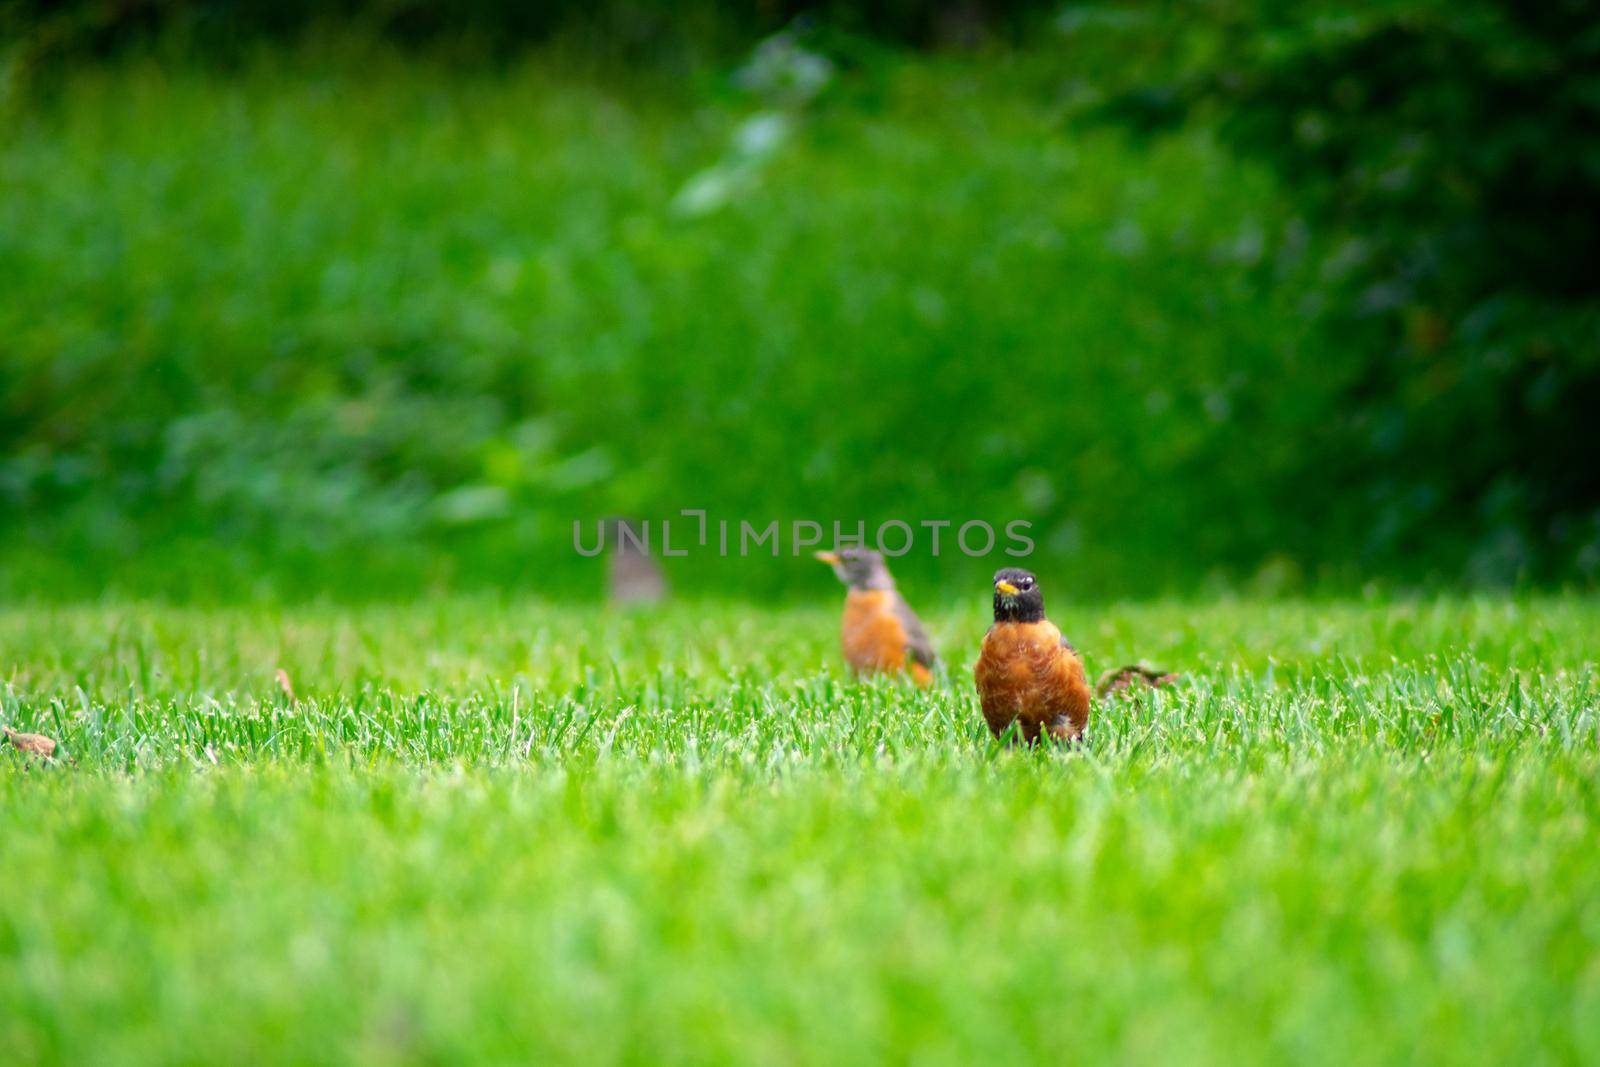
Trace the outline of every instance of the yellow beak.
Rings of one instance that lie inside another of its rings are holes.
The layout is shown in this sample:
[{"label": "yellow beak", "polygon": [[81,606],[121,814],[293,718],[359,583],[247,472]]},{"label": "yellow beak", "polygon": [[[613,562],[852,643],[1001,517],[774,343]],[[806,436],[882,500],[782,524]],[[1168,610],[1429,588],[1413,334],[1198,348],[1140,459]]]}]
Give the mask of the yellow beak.
[{"label": "yellow beak", "polygon": [[836,553],[820,551],[813,554],[815,559],[831,566],[840,564],[840,558]]},{"label": "yellow beak", "polygon": [[1009,582],[1003,580],[996,583],[995,587],[998,592],[1005,596],[1015,596],[1018,592],[1018,588]]}]

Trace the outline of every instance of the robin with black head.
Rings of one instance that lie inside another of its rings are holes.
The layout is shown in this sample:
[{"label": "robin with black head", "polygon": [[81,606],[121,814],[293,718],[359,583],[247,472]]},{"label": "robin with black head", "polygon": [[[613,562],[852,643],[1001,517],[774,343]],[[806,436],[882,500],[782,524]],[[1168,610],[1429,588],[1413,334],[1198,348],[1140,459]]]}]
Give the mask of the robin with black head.
[{"label": "robin with black head", "polygon": [[986,634],[975,670],[975,680],[984,717],[997,738],[1015,725],[1017,736],[1032,744],[1043,734],[1057,740],[1072,741],[1080,739],[1088,723],[1091,693],[1083,665],[1070,643],[1046,617],[1042,592],[1034,575],[1020,568],[1003,568],[993,578],[994,623]]},{"label": "robin with black head", "polygon": [[848,591],[842,620],[841,643],[845,661],[857,673],[908,673],[917,685],[928,685],[939,660],[923,625],[898,591],[881,554],[870,549],[850,547],[837,552],[817,552],[816,559],[830,565]]}]

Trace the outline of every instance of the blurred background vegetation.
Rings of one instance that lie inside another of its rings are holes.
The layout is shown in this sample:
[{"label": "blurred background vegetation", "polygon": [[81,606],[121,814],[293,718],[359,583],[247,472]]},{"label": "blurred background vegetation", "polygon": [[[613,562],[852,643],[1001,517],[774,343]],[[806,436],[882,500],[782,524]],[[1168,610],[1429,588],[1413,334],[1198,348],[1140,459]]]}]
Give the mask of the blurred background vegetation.
[{"label": "blurred background vegetation", "polygon": [[[426,0],[0,0],[0,590],[11,595],[398,596],[444,587],[582,594],[599,572],[571,550],[572,520],[706,508],[714,520],[1031,520],[1040,568],[1085,597],[1391,586],[1594,585],[1600,552],[1600,4],[1409,0],[1148,3],[430,2]],[[724,561],[704,553],[669,562],[678,589],[707,595],[818,593],[827,578],[787,557]],[[959,591],[995,565],[950,553],[900,562],[913,586]]]}]

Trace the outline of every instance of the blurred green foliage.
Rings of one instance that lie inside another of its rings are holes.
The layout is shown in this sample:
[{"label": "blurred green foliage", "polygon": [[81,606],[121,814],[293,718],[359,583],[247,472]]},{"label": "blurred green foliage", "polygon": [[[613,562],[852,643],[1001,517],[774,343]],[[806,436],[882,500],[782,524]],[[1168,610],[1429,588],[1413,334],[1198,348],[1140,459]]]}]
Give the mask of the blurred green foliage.
[{"label": "blurred green foliage", "polygon": [[[908,63],[887,67],[801,110],[774,108],[742,91],[694,106],[644,88],[597,85],[534,61],[507,75],[469,76],[375,55],[333,71],[266,64],[229,79],[141,64],[79,73],[53,107],[23,116],[5,152],[0,331],[7,339],[3,484],[8,508],[45,547],[76,537],[85,554],[139,568],[153,543],[186,536],[271,559],[352,551],[364,558],[431,538],[484,577],[577,587],[569,520],[619,512],[660,518],[694,506],[731,519],[1034,519],[1042,552],[1085,563],[1085,587],[1151,589],[1226,565],[1246,567],[1275,546],[1284,522],[1260,491],[1262,470],[1291,461],[1299,403],[1279,403],[1285,383],[1314,381],[1319,361],[1300,347],[1301,320],[1250,285],[1246,267],[1273,203],[1270,186],[1193,135],[1146,153],[1064,129],[1060,115],[976,63]],[[790,560],[688,560],[717,588],[814,588],[818,577]],[[789,131],[748,161],[752,119]],[[707,198],[682,200],[683,192],[722,172]],[[930,577],[966,560],[920,561]]]},{"label": "blurred green foliage", "polygon": [[1329,461],[1320,473],[1331,497],[1367,500],[1368,514],[1347,508],[1329,518],[1362,519],[1347,529],[1374,557],[1439,553],[1464,557],[1469,574],[1490,580],[1595,571],[1600,523],[1600,439],[1591,422],[1600,401],[1600,88],[1600,4],[1582,0],[1529,4],[1498,0],[1372,0],[1289,5],[1233,0],[1205,6],[1207,24],[1142,71],[1108,111],[1145,129],[1186,114],[1219,131],[1229,145],[1271,164],[1324,242],[1307,297],[1351,371],[1339,417],[1314,430]]},{"label": "blurred green foliage", "polygon": [[[1577,466],[1591,438],[1567,417],[1584,384],[1583,304],[1556,329],[1485,271],[1473,276],[1504,314],[1483,329],[1525,323],[1544,346],[1479,346],[1427,286],[1374,310],[1366,294],[1411,237],[1349,199],[1336,169],[1260,167],[1229,152],[1269,125],[1260,83],[1234,77],[1239,9],[1213,8],[1184,34],[1163,35],[1148,8],[1069,6],[1024,45],[910,55],[833,32],[796,28],[686,79],[673,63],[612,65],[569,41],[487,65],[392,48],[367,31],[316,32],[295,46],[240,49],[228,67],[173,61],[170,34],[110,60],[64,62],[14,92],[0,119],[0,542],[11,592],[405,592],[427,585],[512,585],[565,594],[590,588],[597,569],[571,551],[571,521],[619,513],[661,520],[688,506],[728,520],[1032,520],[1037,564],[1088,597],[1249,582],[1266,591],[1377,574],[1406,583],[1592,578],[1600,557],[1596,496]],[[672,562],[678,588],[729,594],[819,589],[819,577],[789,558],[722,561],[704,553]],[[914,582],[959,587],[993,566],[946,551],[938,561],[919,551],[897,568]],[[1469,448],[1451,444],[1463,420],[1504,415],[1506,382],[1530,364],[1556,373],[1518,382],[1517,410],[1556,416],[1478,428]],[[1110,99],[1167,127],[1141,141],[1081,120]],[[1575,487],[1547,506],[1553,473]]]}]

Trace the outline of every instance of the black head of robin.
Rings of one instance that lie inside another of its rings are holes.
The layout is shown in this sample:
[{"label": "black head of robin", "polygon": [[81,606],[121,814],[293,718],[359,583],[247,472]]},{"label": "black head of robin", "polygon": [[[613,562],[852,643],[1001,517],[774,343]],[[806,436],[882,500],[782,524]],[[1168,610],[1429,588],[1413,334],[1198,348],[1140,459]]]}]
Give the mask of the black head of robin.
[{"label": "black head of robin", "polygon": [[932,679],[931,669],[939,662],[923,625],[898,591],[881,554],[871,549],[852,547],[836,552],[816,552],[816,558],[832,567],[837,577],[848,589],[841,631],[842,650],[847,663],[858,673],[907,671],[919,685],[927,685]]},{"label": "black head of robin", "polygon": [[1020,739],[1032,743],[1042,735],[1073,742],[1082,736],[1089,718],[1090,691],[1082,664],[1073,647],[1045,616],[1043,596],[1036,578],[1029,571],[1006,567],[995,574],[993,581],[994,623],[986,635],[973,673],[985,720],[997,738],[1013,728]]},{"label": "black head of robin", "polygon": [[994,591],[993,602],[995,621],[1038,622],[1045,618],[1043,595],[1034,574],[1019,568],[1004,568],[996,573],[993,580]]}]

